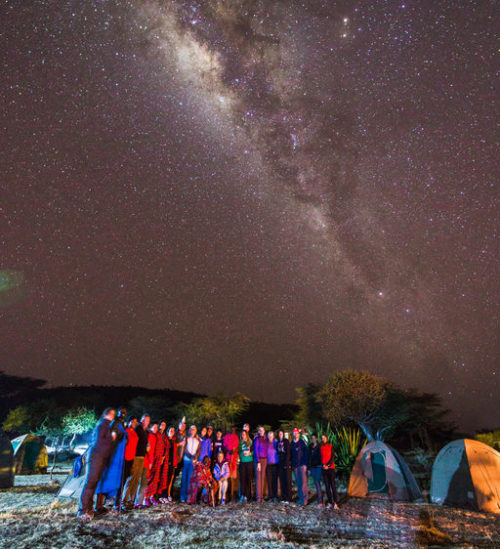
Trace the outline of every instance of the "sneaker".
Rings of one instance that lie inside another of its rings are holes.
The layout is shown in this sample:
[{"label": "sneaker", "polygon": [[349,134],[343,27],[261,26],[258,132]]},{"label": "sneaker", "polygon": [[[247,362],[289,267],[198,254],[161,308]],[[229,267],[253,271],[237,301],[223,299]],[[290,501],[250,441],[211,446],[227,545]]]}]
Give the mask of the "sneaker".
[{"label": "sneaker", "polygon": [[173,501],[171,496],[168,496],[167,500],[169,501],[167,502],[172,502]]},{"label": "sneaker", "polygon": [[225,499],[222,499],[221,501],[221,505],[225,505]]},{"label": "sneaker", "polygon": [[333,507],[334,510],[339,510],[339,508],[336,502]]}]

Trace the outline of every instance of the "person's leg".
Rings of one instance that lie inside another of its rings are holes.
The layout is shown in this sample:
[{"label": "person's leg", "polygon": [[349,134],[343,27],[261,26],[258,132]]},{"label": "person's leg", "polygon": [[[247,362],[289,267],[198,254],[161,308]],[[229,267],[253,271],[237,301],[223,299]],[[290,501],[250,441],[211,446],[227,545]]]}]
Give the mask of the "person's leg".
[{"label": "person's leg", "polygon": [[223,503],[225,503],[228,486],[228,481],[229,480],[225,479],[221,481],[220,486],[220,501]]},{"label": "person's leg", "polygon": [[172,496],[172,489],[174,480],[176,476],[177,467],[174,467],[172,463],[171,465],[170,463],[169,468],[167,488],[167,495],[170,499]]},{"label": "person's leg", "polygon": [[133,505],[137,492],[143,469],[144,457],[136,457],[133,464],[132,469],[131,477],[127,485],[125,496],[124,500],[127,505]]},{"label": "person's leg", "polygon": [[181,484],[181,490],[180,501],[185,502],[186,500],[192,473],[194,468],[192,460],[186,457],[184,459],[182,475]]},{"label": "person's leg", "polygon": [[267,459],[265,458],[261,460],[261,476],[262,474],[261,481],[262,490],[261,493],[261,501],[263,501],[266,478],[267,464]]},{"label": "person's leg", "polygon": [[281,501],[285,501],[284,492],[284,468],[282,465],[278,464],[278,471],[279,491],[279,496]]},{"label": "person's leg", "polygon": [[302,492],[303,487],[300,469],[300,467],[295,467],[294,470],[295,482],[297,487],[298,497],[298,502],[299,504],[303,504],[303,490]]},{"label": "person's leg", "polygon": [[126,483],[131,474],[132,465],[134,460],[124,460],[122,475],[122,479],[119,488],[115,497],[114,507],[117,509],[120,507],[122,496],[124,489]]},{"label": "person's leg", "polygon": [[255,488],[255,493],[256,501],[259,502],[260,500],[261,491],[260,482],[260,472],[257,466],[257,464],[256,463],[254,468]]},{"label": "person's leg", "polygon": [[313,467],[311,468],[311,472],[315,485],[315,486],[317,493],[317,501],[318,505],[322,505],[323,501],[321,482],[321,478],[322,474],[321,467]]},{"label": "person's leg", "polygon": [[329,474],[330,469],[323,469],[322,474],[325,485],[326,491],[327,500],[328,504],[332,504],[333,503],[332,490],[331,482],[331,478]]},{"label": "person's leg", "polygon": [[277,500],[278,496],[278,466],[277,464],[273,464],[272,484],[273,498],[275,500]]},{"label": "person's leg", "polygon": [[307,466],[303,465],[300,469],[301,469],[302,477],[302,483],[303,503],[305,505],[307,505],[308,501],[308,497],[307,476]]},{"label": "person's leg", "polygon": [[101,476],[104,470],[107,461],[97,456],[92,456],[89,460],[87,475],[80,499],[79,508],[79,514],[84,514],[92,511],[94,494]]},{"label": "person's leg", "polygon": [[246,495],[246,482],[247,484],[246,471],[245,464],[244,462],[240,462],[239,467],[239,482],[240,500],[242,500]]},{"label": "person's leg", "polygon": [[332,492],[334,505],[337,505],[338,501],[338,494],[336,486],[336,473],[335,469],[329,469],[330,473]]},{"label": "person's leg", "polygon": [[286,471],[286,482],[287,494],[288,496],[287,501],[291,502],[292,500],[292,468],[287,466]]},{"label": "person's leg", "polygon": [[268,496],[270,500],[274,497],[272,489],[272,477],[273,469],[272,464],[268,464],[266,468],[266,477],[268,489]]},{"label": "person's leg", "polygon": [[147,487],[148,481],[148,468],[144,466],[144,461],[143,466],[141,473],[139,486],[136,497],[135,501],[135,505],[142,505],[144,501],[144,495]]}]

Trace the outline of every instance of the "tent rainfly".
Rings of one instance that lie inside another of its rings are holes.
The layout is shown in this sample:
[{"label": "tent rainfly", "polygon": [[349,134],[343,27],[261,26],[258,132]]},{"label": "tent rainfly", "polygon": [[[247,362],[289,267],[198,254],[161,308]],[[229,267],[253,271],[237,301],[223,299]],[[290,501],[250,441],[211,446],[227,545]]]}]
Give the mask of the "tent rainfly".
[{"label": "tent rainfly", "polygon": [[363,497],[373,494],[386,494],[392,499],[398,501],[413,501],[423,497],[414,477],[406,463],[396,450],[381,441],[373,441],[364,446],[358,455],[351,473],[348,491],[348,496]]},{"label": "tent rainfly", "polygon": [[448,505],[500,514],[500,453],[484,443],[470,439],[461,439],[452,442],[445,446],[438,454],[433,465],[431,481],[431,501],[440,505]]}]

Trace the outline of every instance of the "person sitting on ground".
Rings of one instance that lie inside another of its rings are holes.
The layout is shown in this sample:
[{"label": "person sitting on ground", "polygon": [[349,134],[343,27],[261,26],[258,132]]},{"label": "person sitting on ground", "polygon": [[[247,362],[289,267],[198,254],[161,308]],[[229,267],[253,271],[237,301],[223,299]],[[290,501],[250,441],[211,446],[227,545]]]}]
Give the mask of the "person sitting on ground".
[{"label": "person sitting on ground", "polygon": [[215,505],[215,492],[217,489],[217,483],[213,477],[210,468],[211,462],[207,455],[202,462],[197,462],[190,477],[190,482],[187,497],[187,503],[192,504],[196,503],[201,496],[202,502],[211,505]]},{"label": "person sitting on ground", "polygon": [[89,451],[89,455],[86,478],[81,495],[79,504],[78,517],[83,520],[90,520],[94,517],[93,504],[93,500],[96,488],[113,450],[113,443],[116,437],[116,433],[113,433],[110,426],[115,417],[115,409],[111,408],[106,408],[103,413],[100,420],[94,429],[92,441]]},{"label": "person sitting on ground", "polygon": [[214,468],[213,475],[214,479],[218,482],[218,497],[220,505],[225,505],[226,501],[226,496],[228,485],[230,473],[229,465],[226,460],[223,452],[219,452],[217,456],[217,460],[216,464]]}]

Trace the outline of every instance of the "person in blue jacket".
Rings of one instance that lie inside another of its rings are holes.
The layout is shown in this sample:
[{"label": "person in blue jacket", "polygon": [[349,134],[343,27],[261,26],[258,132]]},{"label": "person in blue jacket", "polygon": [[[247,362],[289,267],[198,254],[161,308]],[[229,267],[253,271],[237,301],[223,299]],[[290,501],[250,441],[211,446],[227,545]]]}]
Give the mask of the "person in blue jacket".
[{"label": "person in blue jacket", "polygon": [[307,468],[309,459],[307,446],[300,436],[300,432],[298,428],[293,428],[293,440],[290,446],[290,453],[291,465],[294,472],[295,480],[297,487],[299,502],[300,505],[307,505],[308,501],[307,478]]}]

